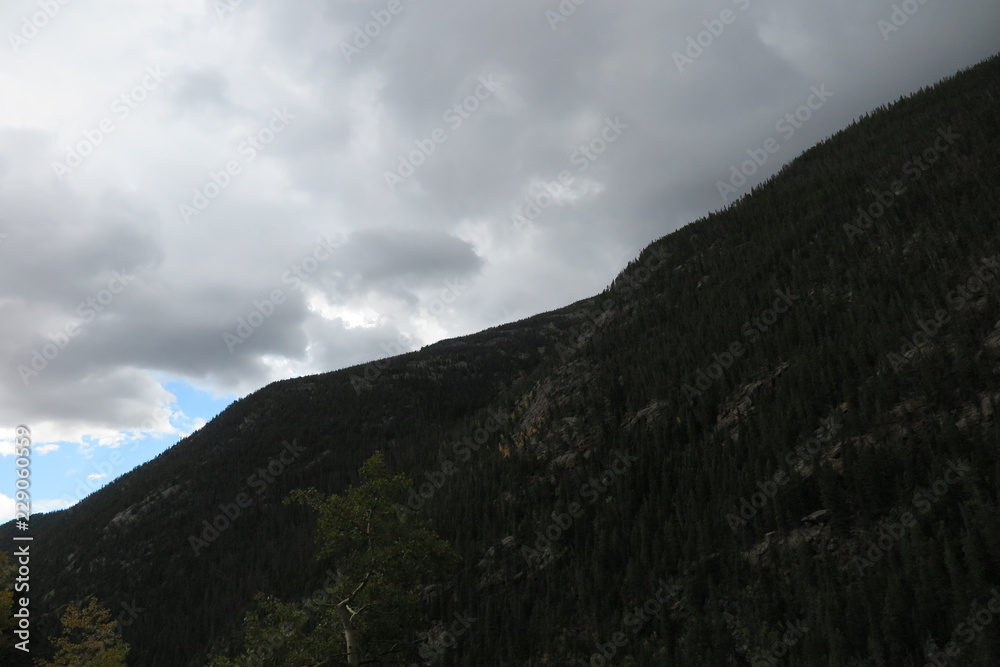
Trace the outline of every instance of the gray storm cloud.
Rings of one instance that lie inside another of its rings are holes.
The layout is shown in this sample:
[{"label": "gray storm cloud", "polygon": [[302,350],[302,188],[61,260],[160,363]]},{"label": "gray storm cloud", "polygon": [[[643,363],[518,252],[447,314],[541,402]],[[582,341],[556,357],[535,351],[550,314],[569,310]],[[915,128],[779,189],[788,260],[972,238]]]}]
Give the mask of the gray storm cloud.
[{"label": "gray storm cloud", "polygon": [[[456,4],[439,0],[301,3],[203,1],[130,3],[114,0],[96,5],[69,3],[41,22],[38,2],[13,2],[0,15],[10,46],[0,53],[0,88],[6,93],[0,124],[0,419],[9,426],[31,419],[57,426],[62,436],[134,427],[168,400],[163,374],[209,389],[244,394],[273,379],[342,367],[383,356],[390,341],[411,340],[415,346],[557,307],[597,292],[646,244],[745,193],[805,149],[867,112],[996,52],[1000,7],[990,0],[809,3],[755,0],[712,3],[561,1]],[[69,174],[53,168],[73,152],[80,160]],[[282,109],[288,114],[279,132],[271,122]],[[147,73],[157,67],[168,73],[154,82]],[[197,215],[182,215],[197,200]]]}]

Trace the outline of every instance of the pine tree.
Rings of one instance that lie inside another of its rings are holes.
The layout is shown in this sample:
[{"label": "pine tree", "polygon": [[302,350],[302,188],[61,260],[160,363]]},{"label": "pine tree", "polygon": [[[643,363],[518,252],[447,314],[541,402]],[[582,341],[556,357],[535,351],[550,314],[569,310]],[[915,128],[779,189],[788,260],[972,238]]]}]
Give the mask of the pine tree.
[{"label": "pine tree", "polygon": [[52,661],[37,661],[37,667],[126,667],[125,658],[130,648],[122,639],[116,623],[107,609],[98,606],[96,599],[90,598],[86,608],[75,602],[69,605],[61,618],[62,634],[54,643],[57,648],[57,653]]}]

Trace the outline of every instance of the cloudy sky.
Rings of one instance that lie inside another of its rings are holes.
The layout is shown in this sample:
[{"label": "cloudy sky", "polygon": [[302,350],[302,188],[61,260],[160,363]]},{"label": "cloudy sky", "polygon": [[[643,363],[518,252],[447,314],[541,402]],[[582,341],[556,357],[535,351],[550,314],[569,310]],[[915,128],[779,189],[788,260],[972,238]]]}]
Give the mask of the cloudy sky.
[{"label": "cloudy sky", "polygon": [[11,0],[0,11],[0,228],[0,449],[0,520],[13,516],[14,428],[26,423],[34,435],[33,486],[34,512],[63,507],[151,457],[208,420],[232,400],[277,379],[341,368],[558,307],[600,291],[647,243],[737,198],[798,154],[871,109],[973,64],[1000,49],[1000,9],[995,0],[794,2],[790,0],[508,0],[500,4],[430,0],[32,0]]}]

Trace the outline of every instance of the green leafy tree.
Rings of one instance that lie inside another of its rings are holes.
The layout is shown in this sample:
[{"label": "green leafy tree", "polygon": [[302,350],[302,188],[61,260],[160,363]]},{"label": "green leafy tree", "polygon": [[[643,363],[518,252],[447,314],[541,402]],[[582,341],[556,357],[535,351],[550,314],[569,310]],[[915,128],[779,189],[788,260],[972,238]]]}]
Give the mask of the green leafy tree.
[{"label": "green leafy tree", "polygon": [[272,596],[258,593],[255,599],[258,608],[246,615],[244,622],[244,652],[234,660],[222,656],[209,663],[208,667],[244,667],[322,665],[317,656],[329,653],[330,641],[324,641],[323,632],[317,631],[319,624],[310,624],[309,610],[293,603],[284,603]]},{"label": "green leafy tree", "polygon": [[287,667],[380,664],[404,664],[419,642],[419,631],[427,629],[426,593],[453,571],[460,561],[450,545],[433,531],[396,509],[412,484],[405,475],[391,475],[381,454],[377,453],[361,466],[362,485],[349,487],[342,495],[324,496],[314,489],[292,491],[286,502],[305,504],[318,512],[317,559],[332,562],[335,575],[330,577],[323,588],[301,604],[285,603],[270,596],[257,594],[257,609],[244,618],[244,652],[234,660],[219,656],[209,667],[247,667],[262,665]]},{"label": "green leafy tree", "polygon": [[376,453],[359,469],[364,484],[350,488],[342,494],[325,497],[314,489],[294,491],[288,501],[306,504],[319,513],[317,541],[319,548],[317,559],[333,561],[339,578],[332,585],[331,601],[323,605],[333,616],[342,636],[343,656],[350,667],[357,667],[366,660],[398,658],[414,643],[423,614],[424,590],[448,575],[458,560],[451,547],[435,533],[397,510],[397,502],[404,497],[411,484],[405,475],[390,475],[382,453]]},{"label": "green leafy tree", "polygon": [[116,622],[109,611],[98,606],[96,599],[91,598],[85,608],[75,602],[69,605],[61,618],[62,634],[55,642],[57,650],[55,657],[52,661],[39,661],[35,664],[39,667],[126,667],[125,658],[130,648],[122,639]]}]

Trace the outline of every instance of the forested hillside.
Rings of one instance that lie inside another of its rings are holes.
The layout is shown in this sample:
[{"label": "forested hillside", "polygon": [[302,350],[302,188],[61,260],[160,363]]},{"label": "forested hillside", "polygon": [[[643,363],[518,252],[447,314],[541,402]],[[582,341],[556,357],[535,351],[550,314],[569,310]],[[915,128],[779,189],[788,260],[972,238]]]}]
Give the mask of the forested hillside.
[{"label": "forested hillside", "polygon": [[[235,403],[199,432],[68,510],[37,518],[33,586],[49,613],[36,631],[50,636],[65,605],[94,596],[111,611],[133,603],[145,609],[122,628],[132,666],[178,667],[242,652],[243,620],[258,590],[294,602],[323,585],[330,563],[315,559],[315,516],[305,507],[281,502],[296,488],[337,494],[358,481],[357,469],[377,450],[416,486],[397,500],[451,544],[463,563],[429,600],[427,614],[448,628],[456,614],[468,621],[434,660],[437,665],[924,665],[930,661],[984,667],[1000,662],[1000,580],[1000,122],[1000,58],[996,58],[866,117],[802,155],[737,203],[653,242],[602,294],[571,306],[365,367],[275,383]],[[204,527],[243,492],[252,500],[215,538]],[[430,627],[395,629],[411,639]],[[415,643],[404,664],[423,660]]]}]

